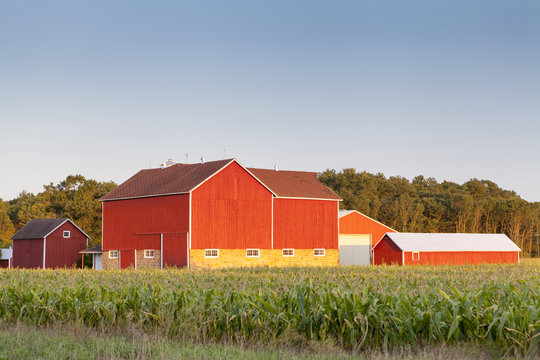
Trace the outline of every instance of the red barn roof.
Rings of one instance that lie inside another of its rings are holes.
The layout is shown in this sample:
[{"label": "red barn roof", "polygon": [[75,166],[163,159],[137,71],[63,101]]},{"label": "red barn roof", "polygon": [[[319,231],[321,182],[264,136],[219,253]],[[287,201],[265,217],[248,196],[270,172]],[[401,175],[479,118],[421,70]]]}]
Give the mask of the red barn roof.
[{"label": "red barn roof", "polygon": [[[192,191],[208,179],[234,161],[241,166],[236,159],[228,159],[195,164],[176,164],[163,168],[142,170],[104,196],[99,200],[104,201],[188,193]],[[275,195],[279,197],[312,198],[321,199],[342,200],[338,196],[317,179],[317,173],[296,171],[280,171],[250,168],[246,170],[265,187]]]},{"label": "red barn roof", "polygon": [[43,219],[35,219],[31,220],[26,224],[10,238],[13,240],[26,239],[41,239],[47,236],[66,222],[70,222],[82,233],[88,238],[91,238],[85,233],[76,225],[69,219],[65,218],[47,218]]}]

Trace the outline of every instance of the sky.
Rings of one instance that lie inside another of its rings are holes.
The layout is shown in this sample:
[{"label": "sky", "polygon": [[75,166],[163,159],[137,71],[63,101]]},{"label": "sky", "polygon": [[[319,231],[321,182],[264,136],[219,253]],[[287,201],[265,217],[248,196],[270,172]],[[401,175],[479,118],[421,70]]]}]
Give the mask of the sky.
[{"label": "sky", "polygon": [[207,161],[236,157],[244,166],[315,171],[349,168],[411,179],[418,175],[461,183],[473,178],[488,179],[530,201],[540,201],[540,2],[536,0],[376,1],[259,0],[143,1],[132,0],[54,1],[0,0],[0,198],[12,200],[23,190],[38,194],[46,183],[57,183],[71,174],[120,183],[143,168],[155,167],[168,158],[183,162],[199,162],[202,155]]}]

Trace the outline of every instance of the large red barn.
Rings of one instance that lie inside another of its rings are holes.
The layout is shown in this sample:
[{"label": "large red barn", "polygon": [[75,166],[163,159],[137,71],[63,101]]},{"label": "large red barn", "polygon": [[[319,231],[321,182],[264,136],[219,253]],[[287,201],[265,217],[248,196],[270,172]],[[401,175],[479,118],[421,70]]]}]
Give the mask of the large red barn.
[{"label": "large red barn", "polygon": [[478,234],[444,233],[388,233],[373,247],[373,264],[378,265],[386,264],[409,265],[447,265],[493,263],[518,263],[520,248],[504,234]]},{"label": "large red barn", "polygon": [[13,259],[12,263],[13,267],[24,268],[60,268],[73,266],[80,258],[79,252],[87,247],[89,237],[69,219],[63,218],[56,219],[35,219],[30,221],[12,236],[13,246]]},{"label": "large red barn", "polygon": [[159,169],[142,170],[102,198],[103,214],[103,269],[174,266],[207,267],[264,265],[338,265],[338,202],[342,199],[317,180],[317,173],[246,168],[234,159],[193,164],[176,164]]}]

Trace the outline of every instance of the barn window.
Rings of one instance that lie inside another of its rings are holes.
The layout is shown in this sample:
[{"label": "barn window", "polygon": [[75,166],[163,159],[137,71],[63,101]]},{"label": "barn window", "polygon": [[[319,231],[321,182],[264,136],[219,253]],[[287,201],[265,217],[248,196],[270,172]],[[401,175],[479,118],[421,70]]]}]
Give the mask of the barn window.
[{"label": "barn window", "polygon": [[246,256],[249,257],[260,257],[260,253],[259,249],[246,249]]},{"label": "barn window", "polygon": [[155,250],[151,249],[147,249],[145,250],[144,251],[144,258],[154,258],[155,256]]},{"label": "barn window", "polygon": [[109,253],[109,258],[112,259],[117,259],[119,256],[119,251],[117,250],[110,250]]},{"label": "barn window", "polygon": [[420,260],[420,256],[418,251],[414,251],[416,252],[412,252],[412,260]]},{"label": "barn window", "polygon": [[325,249],[321,248],[317,248],[319,249],[314,249],[314,256],[325,256]]},{"label": "barn window", "polygon": [[294,249],[283,249],[282,252],[283,257],[293,257],[294,255]]},{"label": "barn window", "polygon": [[219,256],[219,249],[205,249],[205,258],[218,258]]},{"label": "barn window", "polygon": [[63,238],[70,238],[70,231],[63,231]]}]

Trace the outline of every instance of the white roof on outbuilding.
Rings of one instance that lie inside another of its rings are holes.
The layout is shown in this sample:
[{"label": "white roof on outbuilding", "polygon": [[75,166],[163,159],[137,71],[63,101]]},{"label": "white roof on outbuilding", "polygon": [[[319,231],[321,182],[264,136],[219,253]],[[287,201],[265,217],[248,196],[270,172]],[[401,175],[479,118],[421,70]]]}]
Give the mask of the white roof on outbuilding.
[{"label": "white roof on outbuilding", "polygon": [[478,234],[456,233],[385,233],[402,251],[424,251],[428,252],[449,251],[521,251],[521,249],[509,238],[504,234]]},{"label": "white roof on outbuilding", "polygon": [[12,257],[13,251],[11,248],[7,249],[5,248],[1,248],[3,249],[0,249],[1,254],[0,255],[0,260],[8,260]]}]

